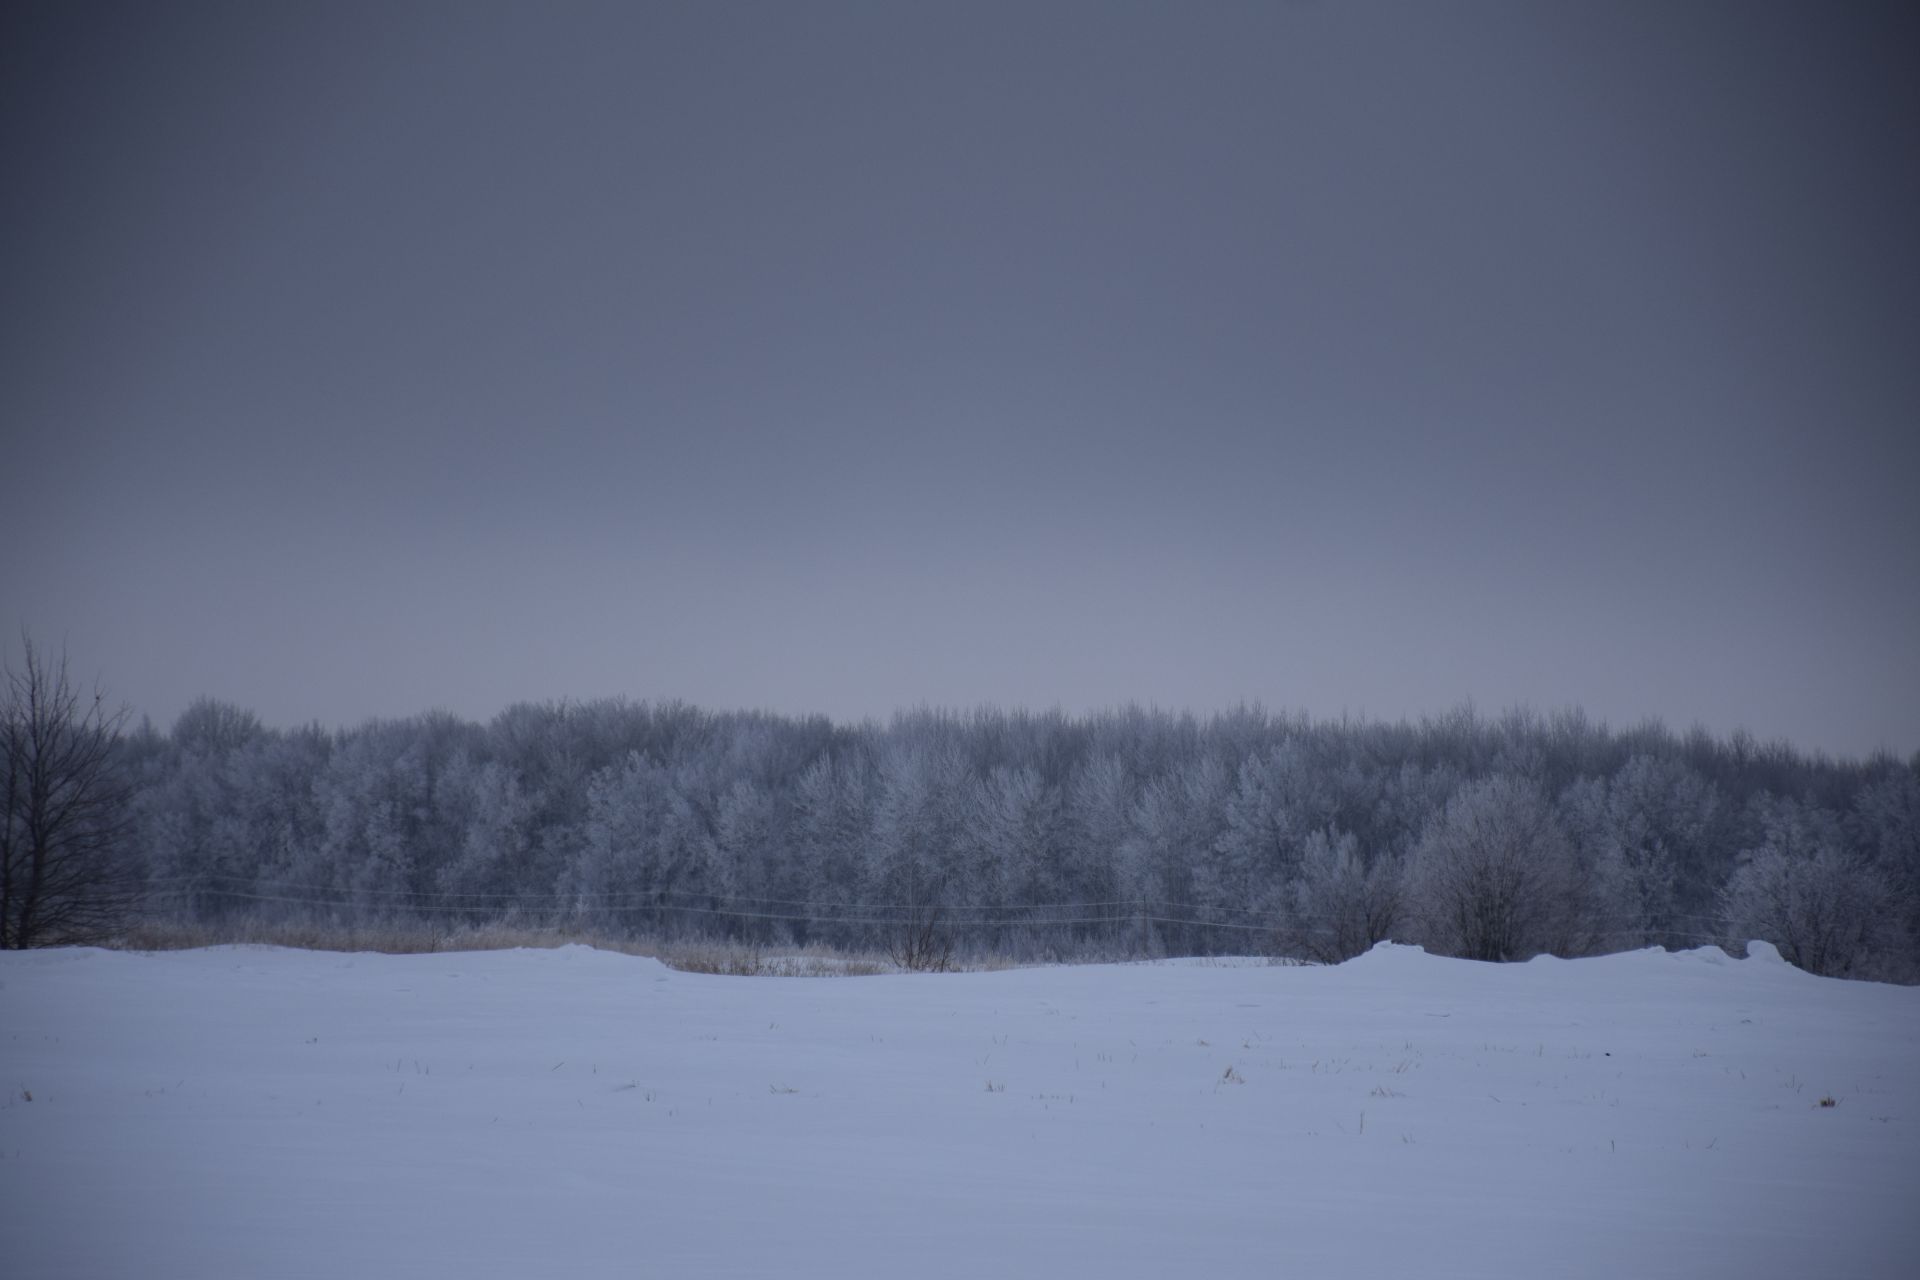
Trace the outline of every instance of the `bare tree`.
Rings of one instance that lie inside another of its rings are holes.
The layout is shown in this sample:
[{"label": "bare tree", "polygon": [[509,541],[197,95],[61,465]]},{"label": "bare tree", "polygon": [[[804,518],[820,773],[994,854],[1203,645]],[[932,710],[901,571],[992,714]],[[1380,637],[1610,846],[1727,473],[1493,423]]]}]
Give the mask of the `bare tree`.
[{"label": "bare tree", "polygon": [[108,708],[98,689],[88,698],[71,684],[65,653],[51,666],[25,638],[22,670],[5,669],[5,702],[0,707],[0,749],[4,754],[4,821],[0,821],[0,946],[12,949],[96,940],[111,932],[131,905],[134,887],[122,855],[131,815],[128,789],[113,760],[127,711]]},{"label": "bare tree", "polygon": [[953,938],[945,928],[944,909],[937,905],[917,905],[907,909],[905,918],[894,926],[887,937],[886,954],[896,966],[914,972],[950,972],[953,967]]}]

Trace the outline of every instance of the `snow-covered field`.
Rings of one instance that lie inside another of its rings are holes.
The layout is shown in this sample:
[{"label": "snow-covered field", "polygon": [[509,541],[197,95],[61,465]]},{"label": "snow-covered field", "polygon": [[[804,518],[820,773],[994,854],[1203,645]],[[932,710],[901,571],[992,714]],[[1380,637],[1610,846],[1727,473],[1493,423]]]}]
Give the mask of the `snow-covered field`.
[{"label": "snow-covered field", "polygon": [[1814,979],[1759,948],[1748,961],[1706,950],[1488,967],[1385,946],[1337,969],[1182,963],[837,979],[709,978],[587,948],[389,957],[239,948],[147,955],[75,950],[0,956],[0,1268],[10,1277],[950,1276],[1767,1277],[1920,1276],[1920,990]]}]

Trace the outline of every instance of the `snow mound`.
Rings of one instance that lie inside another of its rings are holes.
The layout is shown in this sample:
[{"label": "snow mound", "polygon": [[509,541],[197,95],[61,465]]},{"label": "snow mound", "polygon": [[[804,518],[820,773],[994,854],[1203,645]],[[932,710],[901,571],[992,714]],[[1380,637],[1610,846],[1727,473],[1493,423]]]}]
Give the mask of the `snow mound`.
[{"label": "snow mound", "polygon": [[1774,943],[1756,939],[1747,941],[1747,959],[1774,965],[1783,965],[1787,964]]},{"label": "snow mound", "polygon": [[1384,964],[1403,965],[1421,963],[1428,958],[1424,946],[1381,941],[1365,952],[1344,962],[1342,967],[1360,965],[1374,966]]}]

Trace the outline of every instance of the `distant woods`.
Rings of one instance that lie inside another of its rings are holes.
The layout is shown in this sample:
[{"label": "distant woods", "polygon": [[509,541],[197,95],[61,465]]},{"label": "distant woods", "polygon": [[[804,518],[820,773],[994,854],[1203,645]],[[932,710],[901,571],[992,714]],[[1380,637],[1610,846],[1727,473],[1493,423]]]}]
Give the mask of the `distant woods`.
[{"label": "distant woods", "polygon": [[1823,974],[1920,981],[1920,759],[1839,762],[1738,736],[1604,728],[1575,713],[1484,718],[1466,710],[1414,723],[1323,723],[1251,709],[1204,718],[1134,708],[1084,717],[991,710],[902,714],[885,726],[621,701],[515,706],[483,725],[436,713],[341,730],[268,728],[245,709],[201,700],[164,733],[125,720],[29,645],[0,706],[6,823],[0,830],[0,946],[105,940],[139,919],[221,930],[263,924],[345,931],[376,926],[448,933],[497,923],[605,935],[881,950],[916,968],[974,955],[1059,959],[1254,952],[1338,962],[1388,938],[1489,962],[1767,938],[1795,965]]},{"label": "distant woods", "polygon": [[503,922],[578,930],[891,951],[909,964],[987,953],[1034,959],[1263,952],[1336,962],[1387,938],[1488,961],[1766,938],[1815,973],[1914,980],[1920,962],[1920,761],[1838,762],[1747,738],[1599,727],[1579,714],[1479,716],[1467,710],[1415,723],[1324,723],[1252,709],[1204,718],[1134,708],[1090,716],[1000,711],[904,713],[885,726],[621,701],[515,706],[484,725],[437,713],[342,730],[269,728],[241,708],[203,700],[164,733],[84,720],[84,732],[116,730],[113,770],[126,795],[125,826],[111,831],[137,878],[141,913],[207,925],[283,920],[343,928],[392,923],[442,931]]}]

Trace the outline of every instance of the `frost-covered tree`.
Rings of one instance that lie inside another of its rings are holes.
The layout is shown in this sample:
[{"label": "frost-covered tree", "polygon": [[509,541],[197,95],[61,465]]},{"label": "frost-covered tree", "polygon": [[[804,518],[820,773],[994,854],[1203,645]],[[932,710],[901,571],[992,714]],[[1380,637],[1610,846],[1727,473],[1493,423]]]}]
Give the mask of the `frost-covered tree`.
[{"label": "frost-covered tree", "polygon": [[[1067,830],[1060,793],[1029,766],[999,766],[976,782],[970,825],[983,881],[974,889],[973,902],[993,909],[991,914],[1000,921],[1062,918],[1064,904],[1070,901],[1077,887],[1070,878],[1071,865],[1064,855]],[[981,941],[1026,953],[1057,953],[1062,942],[1071,941],[1071,932],[1049,925],[1047,937],[1035,937],[1031,929],[1001,924]]]},{"label": "frost-covered tree", "polygon": [[965,858],[969,769],[955,742],[934,736],[931,740],[891,739],[882,750],[878,771],[878,790],[873,837],[869,846],[868,893],[877,917],[891,922],[883,931],[882,942],[910,967],[945,967],[954,945],[952,916],[956,908],[982,901],[993,890],[972,877],[979,870]]},{"label": "frost-covered tree", "polygon": [[1870,858],[1889,888],[1886,912],[1898,930],[1899,972],[1904,981],[1920,975],[1920,756],[1910,763],[1884,762],[1880,777],[1859,790],[1847,826],[1855,846]]},{"label": "frost-covered tree", "polygon": [[1273,922],[1270,901],[1253,904],[1212,895],[1201,870],[1220,838],[1225,822],[1225,804],[1234,779],[1226,763],[1211,755],[1200,755],[1151,780],[1141,791],[1135,807],[1132,833],[1122,853],[1123,877],[1127,898],[1134,900],[1142,928],[1137,943],[1145,949],[1174,952],[1236,950],[1262,935]]},{"label": "frost-covered tree", "polygon": [[1610,779],[1588,778],[1568,789],[1562,807],[1578,841],[1588,847],[1592,858],[1598,900],[1603,911],[1602,934],[1611,947],[1696,945],[1702,940],[1699,920],[1684,919],[1685,888],[1703,858],[1720,816],[1721,802],[1716,788],[1679,760],[1636,754]]},{"label": "frost-covered tree", "polygon": [[438,796],[465,818],[457,852],[437,870],[436,884],[465,915],[483,914],[489,903],[502,915],[526,910],[537,915],[546,909],[535,862],[538,835],[535,804],[522,786],[517,770],[499,760],[477,762],[464,754],[449,764],[440,781]]},{"label": "frost-covered tree", "polygon": [[824,937],[844,945],[872,945],[858,924],[872,837],[874,814],[869,772],[864,759],[853,755],[838,758],[823,754],[796,778],[791,842],[804,882],[808,935]]},{"label": "frost-covered tree", "polygon": [[793,909],[806,888],[787,844],[788,812],[775,792],[751,778],[737,776],[718,801],[715,826],[716,858],[725,871],[736,902],[738,932],[762,940],[792,937],[794,921],[779,918],[799,914]]},{"label": "frost-covered tree", "polygon": [[1292,889],[1292,913],[1285,926],[1288,948],[1325,963],[1340,963],[1391,937],[1400,916],[1402,903],[1402,868],[1398,858],[1388,854],[1376,857],[1369,866],[1354,835],[1331,828],[1311,832],[1304,843],[1300,874]]},{"label": "frost-covered tree", "polygon": [[1412,853],[1429,826],[1461,786],[1462,777],[1448,766],[1425,767],[1408,761],[1397,768],[1382,770],[1377,778],[1369,822],[1369,836],[1361,842],[1378,856],[1391,856],[1403,861]]},{"label": "frost-covered tree", "polygon": [[428,882],[415,883],[420,864],[419,848],[411,838],[428,799],[420,752],[398,723],[368,727],[345,738],[314,787],[322,822],[321,840],[313,868],[321,886],[340,897],[342,907],[369,916],[410,916]]},{"label": "frost-covered tree", "polygon": [[710,895],[726,888],[712,831],[692,799],[686,775],[633,751],[622,762],[598,772],[589,785],[583,845],[562,874],[558,888],[575,918],[592,926],[703,932],[716,917]]},{"label": "frost-covered tree", "polygon": [[1315,769],[1304,742],[1292,737],[1271,750],[1243,761],[1221,803],[1221,829],[1197,868],[1198,893],[1207,903],[1273,910],[1297,872],[1307,834],[1332,820],[1331,777]]},{"label": "frost-covered tree", "polygon": [[[164,897],[201,916],[253,913],[259,908],[255,884],[270,866],[283,875],[292,851],[263,841],[258,813],[264,781],[260,756],[273,737],[250,712],[204,697],[193,704],[176,720],[169,735],[169,760],[139,797],[137,808],[138,842],[150,878],[164,889]],[[310,799],[315,775],[310,772],[287,784]]]},{"label": "frost-covered tree", "polygon": [[202,697],[194,701],[176,720],[171,731],[172,741],[179,750],[190,755],[206,757],[225,757],[253,746],[269,733],[251,711],[212,698]]},{"label": "frost-covered tree", "polygon": [[1542,952],[1575,952],[1585,901],[1574,850],[1557,819],[1554,807],[1537,784],[1514,776],[1500,775],[1463,787],[1430,826],[1408,867],[1408,898],[1418,912],[1421,938],[1446,954],[1487,961],[1523,960]]},{"label": "frost-covered tree", "polygon": [[979,828],[979,845],[1005,899],[1016,902],[1047,903],[1064,901],[1074,889],[1068,877],[1069,866],[1062,853],[1066,833],[1059,790],[1047,784],[1033,767],[1023,765],[997,767],[979,781],[974,818]]},{"label": "frost-covered tree", "polygon": [[[1121,879],[1121,852],[1132,837],[1136,795],[1134,782],[1124,762],[1116,755],[1104,752],[1085,761],[1075,773],[1066,792],[1067,854],[1069,879],[1076,887],[1076,899],[1098,905],[1091,914],[1108,917],[1119,916],[1124,895]],[[1098,928],[1082,932],[1084,936],[1099,936],[1111,940],[1112,929]]]},{"label": "frost-covered tree", "polygon": [[1753,937],[1774,943],[1788,962],[1822,976],[1874,976],[1887,959],[1893,937],[1887,910],[1890,893],[1886,879],[1870,859],[1846,846],[1837,816],[1829,811],[1809,809],[1792,800],[1762,801],[1763,843],[1745,852],[1722,897],[1729,940],[1738,945]]},{"label": "frost-covered tree", "polygon": [[[1521,947],[1582,953],[1603,933],[1608,946],[1691,942],[1719,908],[1738,853],[1767,843],[1756,800],[1792,795],[1808,807],[1846,815],[1840,842],[1889,884],[1881,913],[1904,924],[1886,947],[1920,977],[1920,856],[1914,831],[1920,785],[1913,761],[1829,761],[1742,736],[1670,735],[1654,724],[1615,733],[1576,714],[1480,716],[1470,708],[1413,723],[1322,723],[1247,706],[1209,719],[1132,707],[1085,717],[990,710],[912,712],[881,727],[613,699],[513,706],[483,726],[433,714],[339,730],[271,731],[245,710],[206,699],[163,736],[145,730],[125,741],[151,903],[202,917],[287,912],[352,924],[377,914],[441,926],[517,911],[550,915],[563,895],[583,920],[607,900],[592,886],[637,880],[656,899],[617,925],[735,935],[774,928],[848,945],[873,945],[887,904],[942,914],[951,937],[1036,954],[1217,951],[1263,945],[1280,923],[1352,897],[1396,866],[1434,872],[1455,794],[1515,780],[1556,801],[1571,859],[1551,859],[1559,909],[1529,918]],[[1438,929],[1428,896],[1407,892],[1401,930]],[[992,932],[1024,903],[1105,905],[1021,917],[1019,935]],[[1353,942],[1311,938],[1312,949],[1345,952]]]}]

